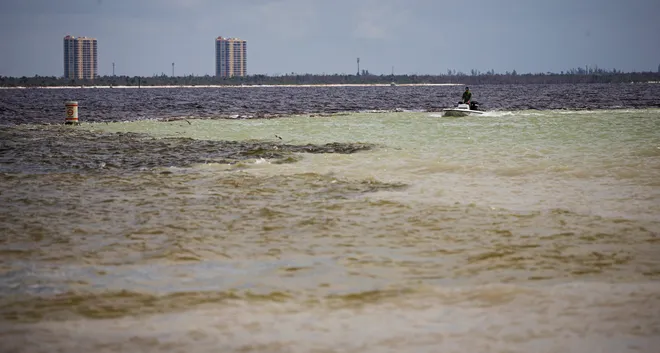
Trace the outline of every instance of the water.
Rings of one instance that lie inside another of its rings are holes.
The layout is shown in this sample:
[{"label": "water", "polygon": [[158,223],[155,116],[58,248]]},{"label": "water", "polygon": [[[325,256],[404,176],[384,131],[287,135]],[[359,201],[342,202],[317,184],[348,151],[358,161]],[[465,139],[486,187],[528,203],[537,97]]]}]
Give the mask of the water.
[{"label": "water", "polygon": [[[42,125],[50,119],[16,118],[0,129],[0,255],[0,335],[3,352],[171,351],[218,352],[468,352],[656,352],[660,339],[660,109],[635,107],[615,109],[499,109],[479,117],[445,118],[413,104],[406,111],[352,112],[320,116],[285,110],[275,119],[197,119],[193,111],[162,112],[158,117],[184,116],[186,120],[119,118],[116,112],[80,126]],[[293,107],[321,104],[305,95],[287,103]]]},{"label": "water", "polygon": [[[64,119],[64,102],[70,100],[78,101],[81,120],[88,122],[105,122],[184,117],[227,118],[329,113],[381,110],[413,110],[436,111],[452,106],[460,99],[464,88],[459,85],[407,86],[385,87],[378,86],[296,87],[148,88],[94,88],[76,89],[66,88],[44,89],[0,89],[0,124],[37,123],[61,123]],[[473,98],[483,109],[501,111],[564,109],[570,110],[631,108],[635,109],[660,108],[660,84],[578,84],[472,85]]]}]

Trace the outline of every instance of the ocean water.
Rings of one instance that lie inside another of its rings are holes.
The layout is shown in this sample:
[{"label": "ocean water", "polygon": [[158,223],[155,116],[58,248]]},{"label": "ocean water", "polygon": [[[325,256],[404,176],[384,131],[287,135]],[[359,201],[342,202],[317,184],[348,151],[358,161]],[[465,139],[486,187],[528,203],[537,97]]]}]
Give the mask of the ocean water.
[{"label": "ocean water", "polygon": [[[216,116],[178,108],[143,117],[123,118],[130,107],[116,101],[117,109],[90,122],[75,126],[56,124],[64,111],[6,118],[0,132],[0,352],[159,352],[656,352],[660,342],[660,109],[651,106],[516,109],[503,105],[479,117],[446,118],[426,107],[434,96],[420,93],[420,103],[397,110],[368,102],[353,109],[303,109],[330,99],[311,88],[311,94],[294,96],[275,119],[220,118],[224,114],[250,114],[249,110],[220,109]],[[29,105],[31,95],[62,99],[62,90],[5,92],[4,106]],[[537,91],[539,97],[558,105],[553,93],[570,86]],[[178,103],[177,91],[154,91],[148,95],[163,95]],[[109,90],[80,90],[91,96]],[[195,103],[210,109],[205,97]],[[334,93],[343,98],[345,87]]]},{"label": "ocean water", "polygon": [[[0,89],[0,124],[49,124],[64,122],[64,102],[69,100],[78,101],[80,120],[87,122],[110,122],[176,118],[180,117],[231,118],[269,117],[294,114],[310,114],[394,110],[437,111],[452,106],[459,101],[464,89],[463,85],[421,85],[388,87],[367,85],[363,86],[277,87],[257,87],[253,86],[209,88],[204,87],[134,88],[102,88]],[[660,108],[660,83],[643,84],[551,84],[507,85],[472,85],[473,98],[484,109],[491,111],[543,110],[632,109]]]}]

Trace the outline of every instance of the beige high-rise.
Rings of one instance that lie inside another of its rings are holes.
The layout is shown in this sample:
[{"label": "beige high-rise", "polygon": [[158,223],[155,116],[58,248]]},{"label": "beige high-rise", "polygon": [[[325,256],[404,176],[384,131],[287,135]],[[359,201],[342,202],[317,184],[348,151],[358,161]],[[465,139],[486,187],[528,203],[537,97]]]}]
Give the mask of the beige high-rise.
[{"label": "beige high-rise", "polygon": [[70,79],[87,79],[92,80],[98,77],[97,60],[97,41],[95,38],[81,37],[75,37],[67,35],[64,39],[64,77]]},{"label": "beige high-rise", "polygon": [[236,38],[228,38],[218,37],[216,40],[216,76],[222,77],[247,76],[247,41]]}]

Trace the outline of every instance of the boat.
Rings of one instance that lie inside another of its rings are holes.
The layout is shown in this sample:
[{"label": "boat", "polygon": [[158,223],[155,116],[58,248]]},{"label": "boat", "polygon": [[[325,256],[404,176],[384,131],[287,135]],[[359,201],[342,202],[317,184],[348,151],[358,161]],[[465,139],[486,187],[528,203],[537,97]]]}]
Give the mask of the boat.
[{"label": "boat", "polygon": [[461,102],[457,103],[457,106],[453,108],[446,108],[442,110],[444,116],[457,117],[461,117],[471,115],[480,115],[485,113],[484,111],[479,109],[479,102],[473,101],[467,104]]}]

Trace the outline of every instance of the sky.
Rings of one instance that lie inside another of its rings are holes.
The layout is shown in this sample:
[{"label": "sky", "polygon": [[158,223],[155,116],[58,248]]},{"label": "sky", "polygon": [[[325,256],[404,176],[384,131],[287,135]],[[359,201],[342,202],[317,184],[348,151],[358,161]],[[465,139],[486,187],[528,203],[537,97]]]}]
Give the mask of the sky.
[{"label": "sky", "polygon": [[468,0],[458,1],[436,0],[0,0],[0,76],[63,76],[63,37],[67,35],[93,37],[98,40],[99,75],[111,75],[114,62],[116,74],[134,76],[171,75],[173,62],[175,76],[215,74],[215,40],[218,36],[239,38],[247,41],[247,74],[281,75],[286,74],[356,74],[358,56],[361,69],[374,74],[446,74],[448,69],[468,73],[472,70],[522,73],[559,72],[585,66],[628,71],[658,71],[660,62],[660,0]]}]

